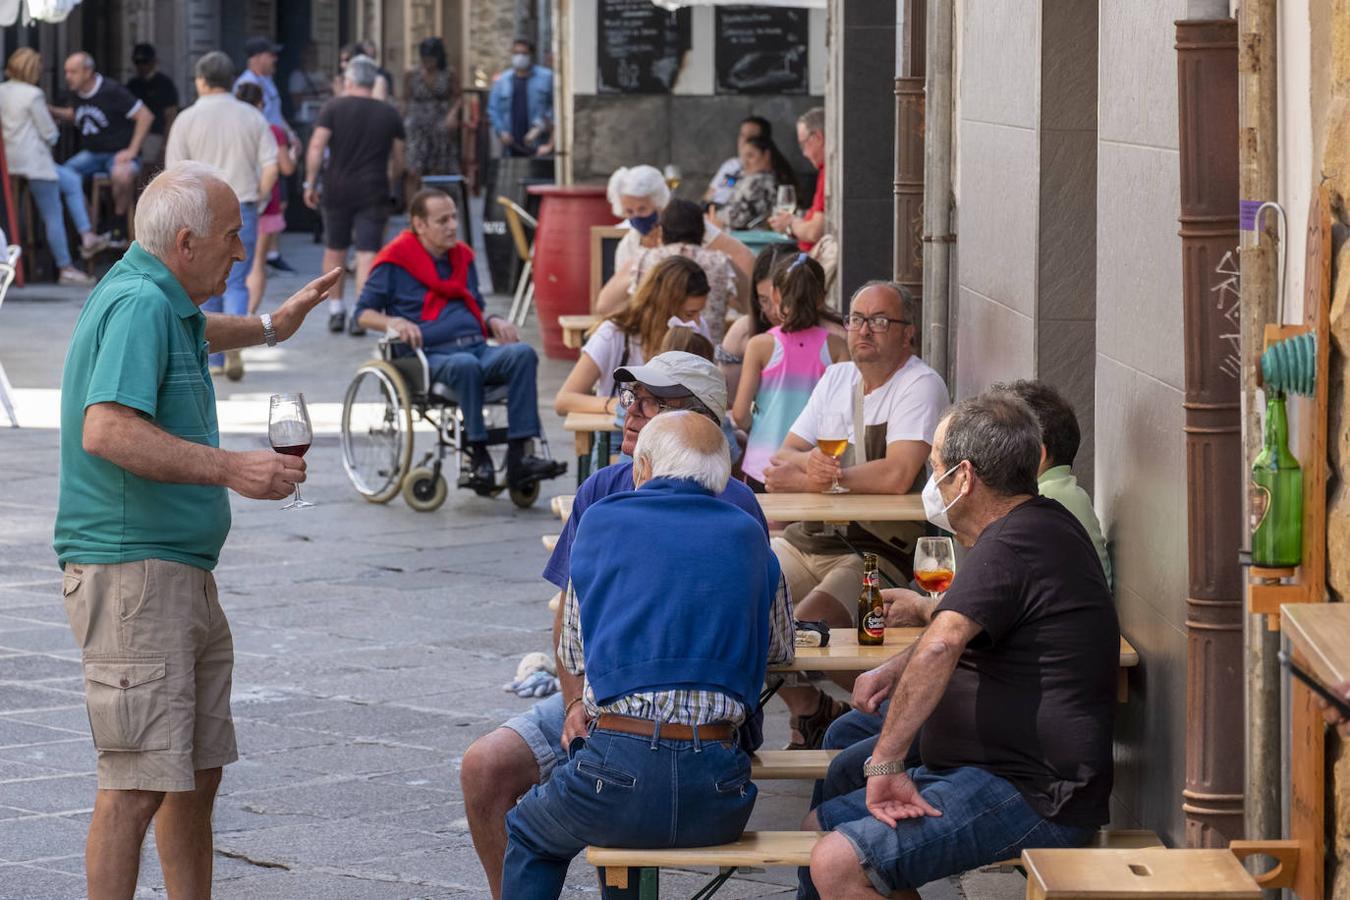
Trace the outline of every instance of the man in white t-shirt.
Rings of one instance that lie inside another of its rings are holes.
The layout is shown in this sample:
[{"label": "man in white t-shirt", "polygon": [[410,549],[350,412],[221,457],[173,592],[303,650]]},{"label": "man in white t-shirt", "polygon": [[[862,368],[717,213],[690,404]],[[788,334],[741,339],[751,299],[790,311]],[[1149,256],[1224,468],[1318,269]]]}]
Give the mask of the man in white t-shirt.
[{"label": "man in white t-shirt", "polygon": [[[882,281],[866,284],[853,295],[846,320],[847,338],[852,361],[828,367],[764,476],[769,492],[823,492],[834,479],[853,493],[904,494],[920,488],[936,425],[951,402],[942,377],[913,353],[917,324],[917,304],[901,285]],[[907,577],[914,539],[922,533],[922,523],[853,523],[843,536],[821,523],[794,523],[772,543],[794,598],[798,598],[796,617],[803,620],[823,619],[836,626],[850,626],[862,582],[862,563],[857,551],[876,552],[891,575]],[[792,747],[817,747],[829,722],[848,708],[809,686],[780,691],[794,714]],[[817,440],[846,437],[850,444],[840,461],[817,449]],[[860,443],[854,432],[855,395],[860,389],[864,437]]]}]

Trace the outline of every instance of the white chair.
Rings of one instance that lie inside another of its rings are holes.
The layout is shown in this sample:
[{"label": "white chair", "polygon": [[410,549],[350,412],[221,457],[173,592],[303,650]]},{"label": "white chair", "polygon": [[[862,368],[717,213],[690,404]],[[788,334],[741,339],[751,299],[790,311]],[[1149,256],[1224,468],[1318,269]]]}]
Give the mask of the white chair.
[{"label": "white chair", "polygon": [[[11,244],[6,248],[4,261],[0,261],[0,305],[2,305],[9,288],[17,276],[17,264],[22,253],[21,246]],[[2,363],[0,363],[0,402],[3,406],[11,422],[12,427],[19,427],[15,410],[12,399],[12,391]]]}]

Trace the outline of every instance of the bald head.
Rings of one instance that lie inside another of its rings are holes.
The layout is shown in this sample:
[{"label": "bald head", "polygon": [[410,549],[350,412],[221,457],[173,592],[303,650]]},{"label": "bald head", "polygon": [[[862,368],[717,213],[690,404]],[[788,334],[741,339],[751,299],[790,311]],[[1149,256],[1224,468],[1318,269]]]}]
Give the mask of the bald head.
[{"label": "bald head", "polygon": [[94,58],[85,51],[79,51],[68,56],[64,63],[63,72],[68,88],[73,91],[80,92],[86,92],[92,87],[96,75]]},{"label": "bald head", "polygon": [[730,475],[730,460],[727,445],[721,430],[705,416],[691,411],[676,410],[658,415],[641,430],[634,451],[634,484],[639,487],[651,478],[668,478],[694,481],[714,494],[723,493]]}]

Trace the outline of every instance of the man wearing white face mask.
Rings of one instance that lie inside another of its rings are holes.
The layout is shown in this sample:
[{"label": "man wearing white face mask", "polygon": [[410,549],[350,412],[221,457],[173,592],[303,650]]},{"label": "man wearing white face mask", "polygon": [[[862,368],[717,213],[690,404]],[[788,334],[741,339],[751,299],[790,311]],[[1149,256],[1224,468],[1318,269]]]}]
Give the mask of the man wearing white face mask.
[{"label": "man wearing white face mask", "polygon": [[[929,521],[951,530],[970,551],[920,640],[890,661],[858,678],[852,698],[858,709],[874,713],[885,699],[891,701],[882,730],[862,767],[866,787],[825,799],[802,825],[832,832],[816,845],[800,896],[857,897],[909,895],[930,881],[985,865],[1032,847],[1082,847],[1108,818],[1119,630],[1110,590],[1090,538],[1071,513],[1056,501],[1037,494],[1037,474],[1041,459],[1041,430],[1028,406],[1009,392],[990,392],[956,405],[938,427],[929,460],[933,473],[922,492]],[[906,767],[904,758],[917,736],[922,765]]]},{"label": "man wearing white face mask", "polygon": [[499,74],[493,84],[488,101],[488,113],[491,124],[503,147],[503,155],[515,157],[546,156],[552,152],[553,102],[553,72],[548,68],[534,63],[534,44],[521,37],[512,43],[511,68]]},{"label": "man wearing white face mask", "polygon": [[[768,492],[822,492],[837,474],[839,483],[854,493],[901,494],[918,489],[937,423],[950,401],[942,377],[914,354],[918,307],[906,289],[895,283],[878,281],[866,284],[853,295],[845,322],[851,361],[829,365],[763,476]],[[913,542],[923,531],[915,522],[889,527],[879,523],[853,523],[842,537],[822,523],[794,523],[772,543],[797,602],[797,619],[824,620],[833,626],[850,627],[862,582],[862,565],[857,551],[876,552],[891,579],[908,578]],[[779,691],[793,715],[791,749],[819,748],[826,728],[848,708],[806,684]],[[847,466],[817,449],[819,439],[848,438],[852,462]]]}]

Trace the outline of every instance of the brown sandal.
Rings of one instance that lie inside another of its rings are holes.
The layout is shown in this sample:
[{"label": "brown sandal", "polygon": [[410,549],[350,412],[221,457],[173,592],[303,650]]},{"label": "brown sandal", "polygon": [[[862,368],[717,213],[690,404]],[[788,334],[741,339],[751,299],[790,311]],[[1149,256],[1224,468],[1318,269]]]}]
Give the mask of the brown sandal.
[{"label": "brown sandal", "polygon": [[789,723],[794,737],[800,737],[800,741],[792,740],[785,746],[785,750],[819,749],[829,725],[835,720],[851,710],[851,705],[832,698],[822,693],[816,711],[807,717],[792,716]]}]

